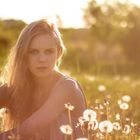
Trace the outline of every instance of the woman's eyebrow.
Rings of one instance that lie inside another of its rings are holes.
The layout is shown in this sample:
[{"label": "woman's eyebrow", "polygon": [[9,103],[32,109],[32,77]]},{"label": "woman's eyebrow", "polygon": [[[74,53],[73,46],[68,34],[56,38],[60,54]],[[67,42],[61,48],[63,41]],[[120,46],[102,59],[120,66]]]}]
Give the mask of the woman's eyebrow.
[{"label": "woman's eyebrow", "polygon": [[36,48],[29,48],[29,50],[39,50]]},{"label": "woman's eyebrow", "polygon": [[46,48],[46,50],[54,50],[56,48]]},{"label": "woman's eyebrow", "polygon": [[[44,50],[54,50],[56,48],[49,47],[51,48],[47,48]],[[38,48],[29,48],[29,50],[38,50]]]}]

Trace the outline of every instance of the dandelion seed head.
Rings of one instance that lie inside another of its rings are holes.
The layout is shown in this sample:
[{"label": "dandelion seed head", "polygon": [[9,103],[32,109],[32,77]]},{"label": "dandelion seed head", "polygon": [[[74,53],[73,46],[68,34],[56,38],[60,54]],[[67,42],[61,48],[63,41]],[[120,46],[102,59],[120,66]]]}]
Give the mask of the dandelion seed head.
[{"label": "dandelion seed head", "polygon": [[132,131],[131,130],[130,126],[126,124],[124,127],[123,132],[123,133],[127,135],[128,134]]},{"label": "dandelion seed head", "polygon": [[65,108],[71,111],[74,109],[74,106],[69,103],[67,103],[66,105],[65,103]]},{"label": "dandelion seed head", "polygon": [[121,103],[120,105],[120,109],[125,110],[127,110],[129,107],[130,106],[126,103]]},{"label": "dandelion seed head", "polygon": [[80,123],[77,123],[75,127],[78,128],[80,125]]},{"label": "dandelion seed head", "polygon": [[112,132],[113,128],[113,126],[111,122],[107,120],[100,122],[99,125],[99,130],[102,132],[108,133]]},{"label": "dandelion seed head", "polygon": [[60,129],[62,133],[67,135],[71,135],[73,131],[70,125],[64,125],[60,126]]},{"label": "dandelion seed head", "polygon": [[99,85],[98,88],[99,91],[102,92],[106,91],[106,86],[104,85]]},{"label": "dandelion seed head", "polygon": [[121,127],[119,123],[118,122],[114,122],[113,125],[113,129],[117,131],[121,129]]},{"label": "dandelion seed head", "polygon": [[118,105],[122,104],[122,100],[118,100],[117,103],[118,101]]},{"label": "dandelion seed head", "polygon": [[100,108],[97,106],[96,105],[94,109],[98,110]]},{"label": "dandelion seed head", "polygon": [[99,113],[102,115],[105,113],[102,111]]},{"label": "dandelion seed head", "polygon": [[99,108],[102,109],[104,109],[103,105],[99,104]]},{"label": "dandelion seed head", "polygon": [[82,116],[78,118],[79,123],[81,126],[84,125],[84,124],[86,121],[83,116]]},{"label": "dandelion seed head", "polygon": [[98,100],[97,98],[95,101],[96,104],[99,104],[100,102],[99,98]]},{"label": "dandelion seed head", "polygon": [[104,106],[106,106],[110,104],[108,100],[109,99],[104,99]]},{"label": "dandelion seed head", "polygon": [[123,96],[122,97],[122,101],[126,102],[130,102],[131,98],[129,95],[125,95]]},{"label": "dandelion seed head", "polygon": [[137,126],[137,124],[133,122],[131,122],[131,126],[133,127]]},{"label": "dandelion seed head", "polygon": [[116,120],[120,120],[120,114],[118,112],[115,117],[116,117]]},{"label": "dandelion seed head", "polygon": [[83,116],[86,121],[92,121],[96,119],[96,112],[91,109],[87,109],[83,112]]},{"label": "dandelion seed head", "polygon": [[96,133],[96,137],[100,139],[104,139],[104,135],[102,133],[98,132]]},{"label": "dandelion seed head", "polygon": [[130,121],[130,118],[126,118],[126,121]]}]

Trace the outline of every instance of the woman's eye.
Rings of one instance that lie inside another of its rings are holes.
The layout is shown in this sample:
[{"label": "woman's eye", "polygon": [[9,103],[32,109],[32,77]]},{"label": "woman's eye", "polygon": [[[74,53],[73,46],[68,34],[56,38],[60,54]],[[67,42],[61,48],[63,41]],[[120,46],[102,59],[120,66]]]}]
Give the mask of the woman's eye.
[{"label": "woman's eye", "polygon": [[29,53],[32,54],[37,54],[39,52],[36,50],[30,50]]},{"label": "woman's eye", "polygon": [[45,52],[46,54],[50,54],[54,52],[54,50],[46,50]]}]

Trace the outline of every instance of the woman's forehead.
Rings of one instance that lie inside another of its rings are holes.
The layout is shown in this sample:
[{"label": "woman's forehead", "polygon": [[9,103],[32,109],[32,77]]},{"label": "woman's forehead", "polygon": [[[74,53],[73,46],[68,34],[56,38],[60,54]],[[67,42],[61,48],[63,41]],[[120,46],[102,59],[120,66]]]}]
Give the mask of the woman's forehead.
[{"label": "woman's forehead", "polygon": [[35,36],[32,40],[30,44],[30,48],[37,48],[41,46],[46,46],[51,47],[56,46],[56,43],[54,37],[51,36],[47,34],[42,34]]}]

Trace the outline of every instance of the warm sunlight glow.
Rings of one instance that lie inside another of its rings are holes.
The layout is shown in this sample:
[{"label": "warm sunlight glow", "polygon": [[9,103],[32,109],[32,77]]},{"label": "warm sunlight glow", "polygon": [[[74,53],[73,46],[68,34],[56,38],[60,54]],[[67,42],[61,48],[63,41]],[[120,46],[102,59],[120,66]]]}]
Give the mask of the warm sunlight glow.
[{"label": "warm sunlight glow", "polygon": [[0,1],[0,17],[3,18],[10,18],[21,19],[28,23],[33,21],[34,20],[41,18],[49,17],[53,18],[57,15],[59,15],[63,23],[63,26],[68,27],[82,27],[84,24],[82,20],[83,12],[82,13],[82,8],[86,6],[87,0],[69,0],[71,1],[65,0],[4,0]]},{"label": "warm sunlight glow", "polygon": [[[0,3],[0,18],[6,19],[8,18],[21,19],[28,23],[32,22],[34,20],[47,17],[52,18],[56,17],[56,15],[60,16],[60,19],[61,17],[63,27],[73,27],[77,28],[82,27],[84,26],[84,22],[82,18],[83,17],[83,13],[82,9],[87,6],[87,2],[90,0],[1,0]],[[101,4],[102,3],[105,1],[112,2],[116,0],[97,0],[97,2]],[[140,4],[140,1],[138,0],[128,0],[131,2],[136,4]],[[123,1],[127,1],[125,0],[120,0]]]},{"label": "warm sunlight glow", "polygon": [[105,2],[105,1],[109,3],[115,2],[118,1],[123,3],[128,2],[133,4],[140,5],[140,0],[95,0],[100,4],[101,4]]}]

